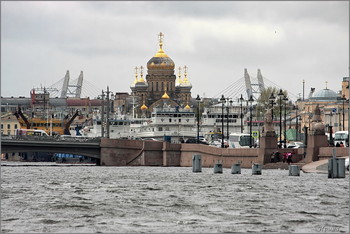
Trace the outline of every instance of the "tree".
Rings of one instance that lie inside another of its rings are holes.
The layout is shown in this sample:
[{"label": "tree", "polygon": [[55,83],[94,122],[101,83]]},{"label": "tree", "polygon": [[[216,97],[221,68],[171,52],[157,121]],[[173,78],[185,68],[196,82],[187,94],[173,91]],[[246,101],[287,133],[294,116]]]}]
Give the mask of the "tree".
[{"label": "tree", "polygon": [[[275,99],[273,107],[273,112],[274,118],[279,115],[280,111],[279,107],[280,103],[278,93],[279,93],[279,89],[275,87],[266,87],[261,93],[258,99],[257,100],[257,105],[256,109],[257,117],[261,117],[261,118],[265,116],[266,110],[272,107],[270,99],[272,92],[274,95]],[[286,90],[282,90],[282,92],[288,99],[288,94]],[[285,105],[285,101],[283,100],[281,101],[282,105]]]}]

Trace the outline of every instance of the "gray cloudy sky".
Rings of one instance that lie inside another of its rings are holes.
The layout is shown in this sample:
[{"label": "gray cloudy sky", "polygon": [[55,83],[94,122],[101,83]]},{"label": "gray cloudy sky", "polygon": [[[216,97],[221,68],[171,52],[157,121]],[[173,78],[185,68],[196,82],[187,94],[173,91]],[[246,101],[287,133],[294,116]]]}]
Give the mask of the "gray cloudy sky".
[{"label": "gray cloudy sky", "polygon": [[302,93],[302,80],[305,79],[305,96],[313,86],[317,90],[325,88],[325,82],[328,81],[328,88],[337,91],[341,89],[341,79],[349,74],[349,1],[290,1],[286,2],[262,1],[258,2],[228,1],[188,2],[184,1],[120,2],[63,2],[59,1],[9,2],[1,1],[1,95],[5,97],[22,95],[28,97],[32,87],[50,86],[63,78],[68,69],[73,80],[79,76],[80,71],[84,71],[84,79],[96,86],[96,90],[105,89],[107,85],[115,92],[130,92],[130,85],[134,79],[134,66],[145,66],[158,49],[158,32],[164,32],[164,50],[174,60],[176,67],[188,65],[188,77],[193,86],[192,96],[199,94],[208,97],[215,96],[231,84],[242,78],[246,67],[251,76],[255,77],[259,67],[264,77],[294,94]]}]

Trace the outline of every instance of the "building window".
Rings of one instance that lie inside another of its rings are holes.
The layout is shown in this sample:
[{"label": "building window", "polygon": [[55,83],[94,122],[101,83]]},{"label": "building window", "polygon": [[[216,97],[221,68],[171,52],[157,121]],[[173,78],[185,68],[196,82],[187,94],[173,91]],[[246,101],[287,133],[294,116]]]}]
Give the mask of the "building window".
[{"label": "building window", "polygon": [[159,90],[158,83],[157,81],[156,83],[156,91],[158,91]]},{"label": "building window", "polygon": [[9,123],[7,126],[7,129],[10,129],[11,127]]},{"label": "building window", "polygon": [[16,130],[18,128],[17,124],[15,124],[14,127]]},{"label": "building window", "polygon": [[2,125],[4,124],[1,124],[1,128],[2,130],[4,126]]}]

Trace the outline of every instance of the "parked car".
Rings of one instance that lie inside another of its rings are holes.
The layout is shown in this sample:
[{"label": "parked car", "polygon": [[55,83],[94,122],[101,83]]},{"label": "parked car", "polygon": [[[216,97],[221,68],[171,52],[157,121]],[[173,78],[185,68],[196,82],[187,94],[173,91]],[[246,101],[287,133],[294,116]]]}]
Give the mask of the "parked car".
[{"label": "parked car", "polygon": [[348,171],[349,171],[349,157],[345,159],[345,166]]},{"label": "parked car", "polygon": [[[187,143],[196,144],[197,142],[197,138],[188,138],[185,143]],[[199,143],[202,144],[209,145],[209,143],[203,140],[199,139]]]},{"label": "parked car", "polygon": [[151,141],[159,141],[157,139],[153,138],[142,138],[140,139],[145,140],[148,141],[146,140]]},{"label": "parked car", "polygon": [[287,146],[287,148],[303,148],[304,146],[305,145],[301,142],[292,142],[294,143],[289,143]]}]

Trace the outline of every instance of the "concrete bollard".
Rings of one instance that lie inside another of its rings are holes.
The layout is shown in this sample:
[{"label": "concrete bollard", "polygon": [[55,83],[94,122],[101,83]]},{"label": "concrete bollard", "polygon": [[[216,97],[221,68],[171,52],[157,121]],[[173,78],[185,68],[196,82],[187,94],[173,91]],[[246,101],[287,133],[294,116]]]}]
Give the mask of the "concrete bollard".
[{"label": "concrete bollard", "polygon": [[231,174],[241,174],[241,168],[240,163],[236,163],[232,165],[231,170]]},{"label": "concrete bollard", "polygon": [[330,158],[332,159],[328,159],[328,178],[345,178],[345,159],[343,158]]},{"label": "concrete bollard", "polygon": [[289,165],[289,176],[300,176],[300,167],[297,165]]},{"label": "concrete bollard", "polygon": [[221,163],[216,163],[214,166],[214,173],[223,173],[223,168]]},{"label": "concrete bollard", "polygon": [[192,160],[192,166],[193,172],[202,172],[201,157],[201,155],[193,155]]},{"label": "concrete bollard", "polygon": [[252,168],[252,175],[261,175],[261,172],[262,168],[261,164],[257,164],[253,163]]}]

